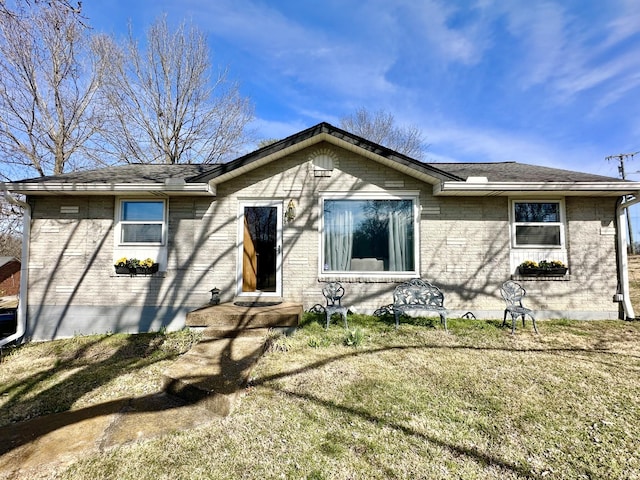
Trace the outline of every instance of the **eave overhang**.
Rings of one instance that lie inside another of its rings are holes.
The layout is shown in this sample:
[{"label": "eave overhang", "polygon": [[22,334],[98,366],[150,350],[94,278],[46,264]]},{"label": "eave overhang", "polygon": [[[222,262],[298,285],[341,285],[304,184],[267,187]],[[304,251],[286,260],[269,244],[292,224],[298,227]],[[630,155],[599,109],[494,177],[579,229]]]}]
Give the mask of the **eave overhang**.
[{"label": "eave overhang", "polygon": [[617,197],[625,195],[636,194],[640,189],[640,182],[528,182],[488,182],[482,183],[446,181],[433,186],[433,192],[434,196],[519,196],[600,196],[608,196]]},{"label": "eave overhang", "polygon": [[80,183],[52,182],[42,183],[38,182],[28,183],[5,183],[6,189],[11,192],[32,196],[39,195],[43,196],[50,195],[111,195],[115,196],[122,195],[182,196],[215,196],[215,191],[206,183],[186,183],[182,179],[162,183]]}]

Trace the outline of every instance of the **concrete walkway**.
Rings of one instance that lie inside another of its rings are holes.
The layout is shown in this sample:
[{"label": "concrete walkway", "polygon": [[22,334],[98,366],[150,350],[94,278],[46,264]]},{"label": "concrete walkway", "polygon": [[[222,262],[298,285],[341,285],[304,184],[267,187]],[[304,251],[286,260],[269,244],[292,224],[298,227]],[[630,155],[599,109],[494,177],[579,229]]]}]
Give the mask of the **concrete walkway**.
[{"label": "concrete walkway", "polygon": [[217,420],[231,412],[234,402],[246,384],[251,370],[263,352],[267,329],[251,329],[248,333],[237,332],[230,336],[228,331],[222,336],[208,335],[167,369],[164,375],[165,390],[145,397],[123,399],[82,409],[39,417],[0,428],[0,478],[38,478],[40,474],[52,468],[61,468],[83,457],[131,442],[141,441],[171,432],[203,426]]}]

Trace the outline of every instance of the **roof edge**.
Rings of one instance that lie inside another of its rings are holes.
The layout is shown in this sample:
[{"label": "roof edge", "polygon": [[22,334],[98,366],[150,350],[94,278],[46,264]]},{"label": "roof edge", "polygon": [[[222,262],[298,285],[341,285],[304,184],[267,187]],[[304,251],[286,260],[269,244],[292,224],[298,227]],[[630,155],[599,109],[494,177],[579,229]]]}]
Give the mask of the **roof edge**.
[{"label": "roof edge", "polygon": [[434,186],[433,191],[434,196],[479,195],[495,195],[521,193],[523,194],[546,193],[564,194],[569,193],[579,194],[584,193],[595,193],[599,192],[623,195],[630,194],[640,191],[640,182],[633,182],[614,181],[610,182],[443,182]]},{"label": "roof edge", "polygon": [[77,195],[114,195],[138,193],[150,193],[172,195],[191,195],[214,196],[215,192],[208,183],[84,183],[52,182],[42,183],[38,182],[28,183],[21,183],[2,182],[8,191],[28,195],[54,195],[58,194]]}]

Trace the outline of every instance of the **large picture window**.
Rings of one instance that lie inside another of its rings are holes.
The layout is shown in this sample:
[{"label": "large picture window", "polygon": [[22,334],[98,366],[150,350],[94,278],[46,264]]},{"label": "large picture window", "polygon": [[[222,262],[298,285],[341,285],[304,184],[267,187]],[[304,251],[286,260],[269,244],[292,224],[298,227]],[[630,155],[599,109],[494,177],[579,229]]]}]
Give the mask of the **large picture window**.
[{"label": "large picture window", "polygon": [[161,200],[122,200],[120,204],[120,244],[162,244],[165,219],[165,202]]},{"label": "large picture window", "polygon": [[563,246],[564,238],[564,233],[562,205],[560,201],[513,201],[513,214],[514,246],[521,247],[559,247]]},{"label": "large picture window", "polygon": [[325,198],[323,202],[323,238],[322,273],[347,272],[383,272],[416,273],[416,255],[415,251],[416,241],[415,198],[366,199],[350,198]]}]

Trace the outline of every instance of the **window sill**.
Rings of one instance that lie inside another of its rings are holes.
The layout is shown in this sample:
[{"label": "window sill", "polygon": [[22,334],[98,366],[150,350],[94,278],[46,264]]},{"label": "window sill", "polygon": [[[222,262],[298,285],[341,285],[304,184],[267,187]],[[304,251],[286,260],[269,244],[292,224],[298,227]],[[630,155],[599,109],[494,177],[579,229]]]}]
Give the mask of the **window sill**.
[{"label": "window sill", "polygon": [[120,274],[113,272],[110,273],[110,277],[115,278],[119,277],[126,278],[142,278],[140,279],[149,278],[165,278],[167,271],[158,271],[158,272],[151,274]]},{"label": "window sill", "polygon": [[572,279],[570,274],[556,275],[529,275],[513,274],[510,278],[515,281],[571,281]]},{"label": "window sill", "polygon": [[323,282],[359,283],[401,283],[413,278],[419,278],[419,274],[388,275],[368,275],[365,273],[357,275],[339,275],[341,274],[321,275],[318,277],[318,281]]}]

